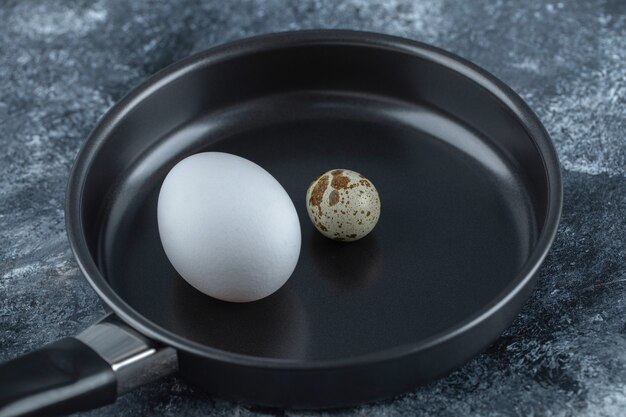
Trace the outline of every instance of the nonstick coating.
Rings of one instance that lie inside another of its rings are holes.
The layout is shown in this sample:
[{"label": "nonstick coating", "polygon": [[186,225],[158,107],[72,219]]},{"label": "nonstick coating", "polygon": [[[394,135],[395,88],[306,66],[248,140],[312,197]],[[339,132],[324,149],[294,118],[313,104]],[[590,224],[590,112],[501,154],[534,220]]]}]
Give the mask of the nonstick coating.
[{"label": "nonstick coating", "polygon": [[[193,57],[162,71],[112,109],[92,133],[72,172],[68,195],[68,230],[75,253],[88,279],[111,308],[134,328],[179,350],[181,374],[214,394],[259,404],[298,407],[324,407],[350,404],[396,394],[450,371],[487,346],[508,325],[529,293],[534,275],[555,234],[561,206],[561,186],[556,155],[542,126],[518,97],[494,78],[455,57],[418,43],[380,35],[337,31],[317,31],[275,35],[238,42]],[[298,211],[302,233],[302,249],[296,270],[284,288],[264,300],[246,304],[220,302],[196,291],[177,275],[164,254],[157,232],[156,205],[159,188],[169,169],[183,157],[202,151],[222,151],[245,157],[265,168],[286,188]],[[379,189],[382,205],[381,219],[372,234],[357,242],[343,245],[322,237],[309,222],[305,204],[305,191],[314,176],[333,168],[345,168],[364,173]]]}]

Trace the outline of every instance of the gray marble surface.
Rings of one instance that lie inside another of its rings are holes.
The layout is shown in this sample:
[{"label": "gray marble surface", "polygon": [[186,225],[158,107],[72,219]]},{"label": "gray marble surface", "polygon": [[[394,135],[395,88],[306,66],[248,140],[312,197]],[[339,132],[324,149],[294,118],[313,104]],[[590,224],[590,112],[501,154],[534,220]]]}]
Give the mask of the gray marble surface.
[{"label": "gray marble surface", "polygon": [[[288,415],[384,416],[425,415],[463,416],[568,415],[611,416],[626,414],[626,0],[555,1],[319,0],[256,1],[232,0],[198,2],[116,1],[32,1],[4,0],[0,6],[0,360],[5,360],[82,329],[103,315],[103,306],[81,275],[66,242],[63,215],[63,194],[70,166],[88,131],[116,100],[155,71],[183,57],[222,42],[255,34],[303,28],[350,28],[385,32],[432,43],[476,62],[512,86],[539,115],[556,143],[564,172],[565,204],[562,222],[554,247],[541,270],[536,291],[512,326],[488,350],[451,375],[392,400],[333,412],[284,412]],[[284,414],[280,411],[251,408],[216,399],[172,377],[122,397],[116,404],[83,414],[91,416],[226,415],[249,416]]]}]

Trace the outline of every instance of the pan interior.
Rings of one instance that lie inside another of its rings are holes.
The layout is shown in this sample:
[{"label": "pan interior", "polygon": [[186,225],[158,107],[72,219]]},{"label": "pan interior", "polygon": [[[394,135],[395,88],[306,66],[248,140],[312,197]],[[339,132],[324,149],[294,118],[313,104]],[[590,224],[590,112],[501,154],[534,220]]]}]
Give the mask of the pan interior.
[{"label": "pan interior", "polygon": [[[99,265],[110,285],[132,308],[156,324],[184,338],[209,347],[247,355],[304,361],[348,358],[422,341],[453,327],[491,304],[515,279],[536,241],[537,227],[525,180],[513,162],[491,144],[499,138],[486,138],[452,116],[432,107],[373,95],[327,91],[296,91],[236,103],[219,111],[206,112],[168,132],[131,164],[107,197],[107,208],[98,245]],[[179,277],[166,258],[157,233],[156,204],[159,188],[169,168],[182,157],[201,151],[229,152],[247,158],[269,171],[286,188],[298,211],[302,233],[302,248],[297,268],[286,285],[267,299],[247,304],[233,304],[215,300],[196,291]],[[352,244],[337,243],[322,237],[309,222],[305,205],[306,188],[316,175],[332,168],[346,168],[363,173],[378,187],[383,207],[379,224],[369,236]]]}]

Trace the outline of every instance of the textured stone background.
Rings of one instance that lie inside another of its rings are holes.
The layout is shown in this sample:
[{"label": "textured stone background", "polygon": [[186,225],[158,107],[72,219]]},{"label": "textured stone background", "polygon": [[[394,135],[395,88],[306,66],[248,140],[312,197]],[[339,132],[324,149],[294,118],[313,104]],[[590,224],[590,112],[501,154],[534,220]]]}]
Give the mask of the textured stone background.
[{"label": "textured stone background", "polygon": [[[541,415],[567,416],[572,415],[611,416],[626,414],[626,0],[562,1],[315,0],[261,1],[230,0],[182,3],[149,1],[54,1],[39,2],[4,0],[0,5],[0,302],[0,360],[7,359],[84,328],[103,314],[103,307],[78,270],[65,237],[63,214],[63,193],[71,163],[89,130],[109,106],[150,74],[176,60],[216,44],[254,34],[302,28],[351,28],[386,32],[432,43],[478,63],[511,85],[540,116],[555,141],[564,170],[565,204],[563,219],[555,245],[540,273],[538,288],[514,324],[492,347],[450,376],[395,399],[331,413],[286,412],[290,415],[361,415],[365,416],[440,415],[484,416]],[[165,415],[259,416],[278,413],[272,410],[254,409],[215,399],[172,377],[125,396],[113,405],[85,414],[90,416]]]}]

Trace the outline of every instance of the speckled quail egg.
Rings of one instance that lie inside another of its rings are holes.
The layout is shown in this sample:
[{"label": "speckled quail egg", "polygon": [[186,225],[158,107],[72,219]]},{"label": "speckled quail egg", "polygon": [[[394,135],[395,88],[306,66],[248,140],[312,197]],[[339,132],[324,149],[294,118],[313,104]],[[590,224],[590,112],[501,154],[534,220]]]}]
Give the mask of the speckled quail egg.
[{"label": "speckled quail egg", "polygon": [[362,238],[371,232],[379,220],[381,204],[378,192],[373,183],[359,173],[345,169],[333,169],[319,176],[309,186],[306,197],[307,209],[310,218],[317,230],[327,237],[337,241],[355,241]]}]

